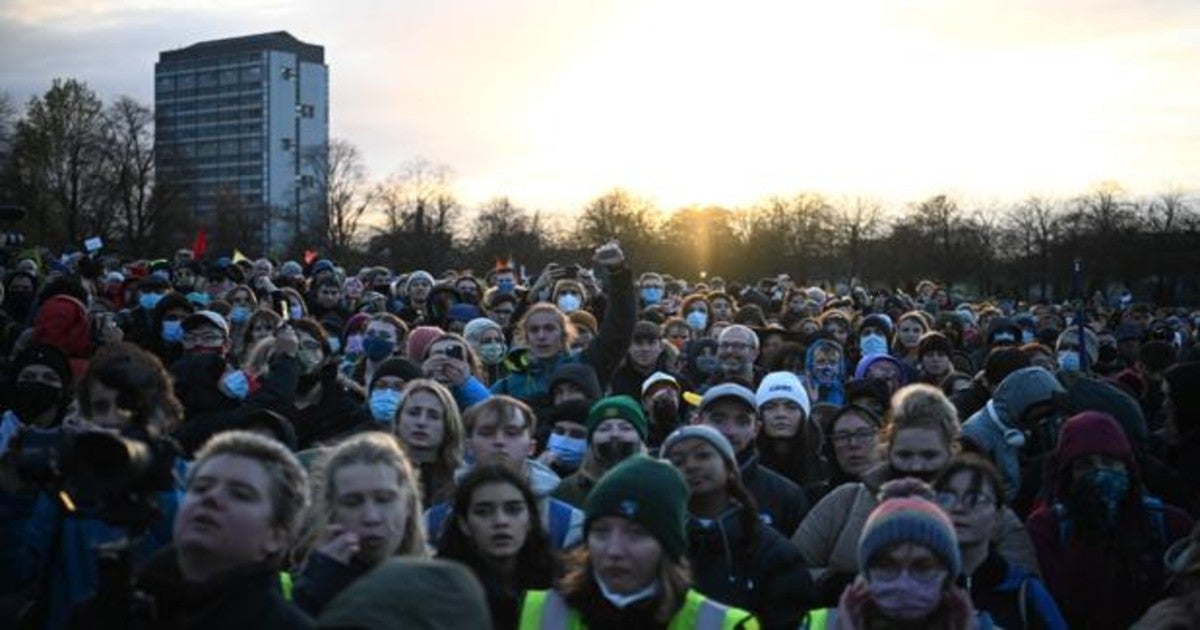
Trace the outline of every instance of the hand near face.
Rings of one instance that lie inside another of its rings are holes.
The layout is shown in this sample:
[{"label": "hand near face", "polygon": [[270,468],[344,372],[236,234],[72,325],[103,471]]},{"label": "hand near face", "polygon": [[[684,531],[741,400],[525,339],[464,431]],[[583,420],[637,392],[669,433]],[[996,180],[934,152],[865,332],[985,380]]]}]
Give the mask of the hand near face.
[{"label": "hand near face", "polygon": [[330,524],[328,534],[325,543],[319,547],[317,551],[344,565],[349,565],[353,557],[359,552],[360,544],[358,534],[346,530],[340,525]]},{"label": "hand near face", "polygon": [[428,358],[422,366],[426,376],[452,388],[463,385],[471,373],[470,367],[464,361],[444,355],[436,355]]}]

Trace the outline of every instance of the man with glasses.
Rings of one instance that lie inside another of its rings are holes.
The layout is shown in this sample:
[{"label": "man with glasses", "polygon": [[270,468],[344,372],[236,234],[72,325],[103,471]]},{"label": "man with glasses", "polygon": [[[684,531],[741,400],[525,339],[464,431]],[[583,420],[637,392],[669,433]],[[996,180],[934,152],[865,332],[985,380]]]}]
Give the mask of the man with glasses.
[{"label": "man with glasses", "polygon": [[718,369],[714,372],[706,386],[711,387],[721,383],[735,382],[749,388],[756,388],[765,372],[755,364],[759,353],[759,339],[752,329],[740,324],[726,327],[718,336]]}]

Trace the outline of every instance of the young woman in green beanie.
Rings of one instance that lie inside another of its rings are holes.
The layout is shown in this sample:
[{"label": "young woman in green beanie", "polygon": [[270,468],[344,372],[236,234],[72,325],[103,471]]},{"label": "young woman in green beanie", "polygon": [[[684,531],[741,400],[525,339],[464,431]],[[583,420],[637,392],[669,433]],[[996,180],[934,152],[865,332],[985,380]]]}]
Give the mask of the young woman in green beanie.
[{"label": "young woman in green beanie", "polygon": [[690,491],[687,526],[688,547],[687,556],[692,568],[696,590],[711,598],[751,611],[765,628],[795,628],[813,601],[812,584],[803,558],[798,549],[774,529],[760,520],[755,500],[742,484],[733,447],[720,432],[706,425],[694,425],[676,429],[663,443],[662,454],[684,477]]},{"label": "young woman in green beanie", "polygon": [[585,505],[585,546],[568,559],[567,573],[554,591],[530,591],[524,599],[519,624],[523,630],[577,630],[585,628],[645,628],[722,630],[760,627],[748,612],[719,604],[693,590],[688,566],[684,556],[687,546],[685,528],[687,486],[678,472],[667,463],[635,455],[609,471],[593,489]]}]

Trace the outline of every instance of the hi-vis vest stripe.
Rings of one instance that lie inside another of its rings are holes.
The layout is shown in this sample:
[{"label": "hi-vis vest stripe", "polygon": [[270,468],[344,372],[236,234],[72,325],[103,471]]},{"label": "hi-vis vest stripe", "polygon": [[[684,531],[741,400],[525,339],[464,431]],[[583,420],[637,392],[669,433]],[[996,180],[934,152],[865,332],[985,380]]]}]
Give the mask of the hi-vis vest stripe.
[{"label": "hi-vis vest stripe", "polygon": [[[755,630],[759,628],[757,621],[748,613],[739,609],[727,607],[707,599],[693,590],[688,590],[684,604],[668,625],[668,630],[733,630],[738,629]],[[586,630],[585,626],[577,611],[570,609],[563,598],[553,591],[528,591],[521,611],[520,626],[521,630]]]}]

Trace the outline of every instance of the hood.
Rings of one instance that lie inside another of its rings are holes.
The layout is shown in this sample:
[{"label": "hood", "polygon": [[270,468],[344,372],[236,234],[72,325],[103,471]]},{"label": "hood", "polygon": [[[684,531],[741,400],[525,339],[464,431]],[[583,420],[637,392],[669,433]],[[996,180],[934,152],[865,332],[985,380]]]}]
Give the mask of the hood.
[{"label": "hood", "polygon": [[1096,411],[1088,411],[1076,415],[1067,420],[1062,427],[1057,448],[1054,454],[1053,466],[1055,492],[1062,497],[1069,487],[1071,480],[1071,467],[1074,461],[1085,456],[1095,454],[1107,455],[1121,459],[1130,473],[1131,485],[1139,478],[1139,470],[1129,441],[1118,423],[1110,414]]},{"label": "hood", "polygon": [[50,297],[38,310],[34,320],[34,335],[35,341],[55,346],[62,351],[70,358],[87,358],[91,351],[90,327],[85,306],[78,299],[62,294]]},{"label": "hood", "polygon": [[527,479],[531,489],[539,499],[543,499],[549,496],[558,486],[561,482],[560,477],[550,468],[546,465],[533,459],[529,459],[526,466],[527,474]]},{"label": "hood", "polygon": [[1065,394],[1066,390],[1053,374],[1043,368],[1035,367],[1028,367],[1015,370],[1003,380],[993,395],[991,404],[997,418],[1008,427],[1015,428],[1028,409],[1034,405]]},{"label": "hood", "polygon": [[854,380],[860,380],[865,379],[870,368],[874,364],[878,362],[888,362],[894,365],[900,371],[900,385],[907,384],[907,371],[900,361],[890,355],[884,354],[874,354],[862,358],[857,365],[854,375]]},{"label": "hood", "polygon": [[1118,423],[1133,446],[1137,449],[1145,445],[1149,438],[1149,432],[1141,406],[1135,399],[1111,384],[1096,379],[1080,376],[1071,385],[1067,394],[1067,405],[1069,413],[1076,414],[1088,411],[1101,411],[1111,415]]},{"label": "hood", "polygon": [[328,604],[316,622],[317,628],[359,628],[369,630],[381,630],[394,628],[447,629],[490,627],[490,614],[483,588],[466,566],[446,561],[405,558],[394,558],[351,584]]},{"label": "hood", "polygon": [[168,291],[156,305],[153,311],[153,320],[156,334],[161,325],[164,315],[168,310],[175,309],[182,309],[190,313],[196,309],[187,299],[185,295],[172,291]]}]

